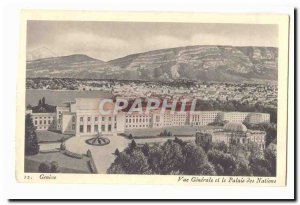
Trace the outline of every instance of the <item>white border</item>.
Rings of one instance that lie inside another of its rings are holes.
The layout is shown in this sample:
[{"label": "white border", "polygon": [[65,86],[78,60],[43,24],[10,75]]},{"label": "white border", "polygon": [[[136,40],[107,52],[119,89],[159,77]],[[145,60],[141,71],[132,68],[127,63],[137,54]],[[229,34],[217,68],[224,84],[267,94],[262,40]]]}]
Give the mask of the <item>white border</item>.
[{"label": "white border", "polygon": [[[171,2],[166,2],[156,1],[156,4],[150,3],[138,3],[138,1],[111,1],[105,4],[100,2],[96,3],[89,0],[70,2],[66,0],[56,0],[42,4],[40,1],[28,1],[16,4],[8,3],[2,12],[4,19],[4,40],[3,47],[4,64],[2,68],[2,76],[6,76],[1,81],[3,92],[1,97],[0,108],[5,108],[3,114],[6,118],[1,118],[2,143],[1,156],[6,159],[1,174],[4,174],[3,179],[5,183],[5,187],[0,192],[5,194],[5,198],[85,198],[89,199],[104,198],[169,198],[173,199],[180,198],[210,198],[214,199],[221,198],[293,198],[294,187],[294,114],[294,68],[293,64],[294,58],[294,51],[290,48],[289,89],[289,101],[288,154],[287,187],[216,187],[180,186],[154,185],[150,186],[132,185],[128,186],[122,185],[98,185],[94,184],[86,185],[80,185],[70,184],[66,185],[44,184],[24,184],[16,183],[15,178],[14,150],[15,122],[15,107],[16,73],[18,56],[19,24],[19,17],[20,9],[63,9],[121,11],[182,11],[205,12],[235,12],[239,13],[248,12],[252,12],[281,13],[290,14],[291,25],[293,25],[293,8],[289,7],[273,7],[266,4],[263,6],[256,1],[251,5],[238,7],[231,4],[218,4],[218,6],[204,6],[194,1],[185,0],[182,4],[175,0]],[[293,48],[294,40],[293,26],[291,26],[290,39],[290,47]]]}]

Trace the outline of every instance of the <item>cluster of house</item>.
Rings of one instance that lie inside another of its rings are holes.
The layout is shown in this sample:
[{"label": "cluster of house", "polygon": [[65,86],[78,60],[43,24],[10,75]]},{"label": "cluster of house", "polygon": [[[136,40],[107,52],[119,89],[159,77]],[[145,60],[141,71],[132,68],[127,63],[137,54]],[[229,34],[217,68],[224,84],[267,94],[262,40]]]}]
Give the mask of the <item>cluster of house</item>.
[{"label": "cluster of house", "polygon": [[251,106],[258,102],[262,102],[265,106],[272,107],[277,104],[277,85],[260,84],[262,85],[250,84],[244,84],[241,90],[241,85],[220,83],[215,83],[208,85],[199,83],[194,86],[190,87],[173,87],[165,85],[156,85],[140,84],[130,83],[122,86],[117,84],[113,86],[112,94],[117,95],[124,97],[129,97],[133,98],[138,97],[144,97],[159,96],[176,98],[183,97],[190,97],[199,98],[205,100],[217,100],[225,102],[229,100],[235,100],[241,102],[248,102]]}]

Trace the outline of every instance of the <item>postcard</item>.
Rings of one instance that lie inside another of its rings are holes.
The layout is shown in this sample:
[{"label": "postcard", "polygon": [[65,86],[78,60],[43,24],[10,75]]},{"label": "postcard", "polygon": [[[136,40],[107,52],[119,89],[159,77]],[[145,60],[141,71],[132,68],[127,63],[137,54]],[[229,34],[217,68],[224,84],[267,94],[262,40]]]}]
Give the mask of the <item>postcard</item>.
[{"label": "postcard", "polygon": [[156,12],[107,12],[24,10],[21,15],[20,46],[17,93],[16,159],[16,178],[18,182],[29,183],[87,183],[110,184],[171,184],[204,186],[208,185],[219,186],[225,185],[240,186],[286,186],[287,140],[287,102],[289,34],[289,16],[281,14],[228,14]]}]

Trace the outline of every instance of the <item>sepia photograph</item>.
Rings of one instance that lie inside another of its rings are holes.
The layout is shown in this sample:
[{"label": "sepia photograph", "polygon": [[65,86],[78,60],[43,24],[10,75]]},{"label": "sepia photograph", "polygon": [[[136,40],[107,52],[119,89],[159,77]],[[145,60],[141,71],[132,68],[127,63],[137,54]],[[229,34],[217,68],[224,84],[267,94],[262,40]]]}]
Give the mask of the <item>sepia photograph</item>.
[{"label": "sepia photograph", "polygon": [[[24,21],[24,49],[22,65],[24,101],[19,101],[22,112],[18,113],[24,128],[17,137],[20,141],[23,151],[18,153],[23,166],[17,167],[26,180],[31,178],[31,174],[38,174],[37,180],[55,179],[62,174],[76,174],[79,179],[83,176],[131,176],[176,176],[175,182],[187,181],[199,183],[221,182],[219,177],[225,177],[223,183],[249,183],[273,185],[284,185],[286,153],[286,101],[288,64],[282,67],[280,50],[285,52],[279,23],[247,22],[178,21],[165,17],[161,22],[147,18],[134,21],[130,19],[116,20],[107,18],[91,20],[82,19],[28,18]],[[276,16],[287,23],[288,16]],[[275,17],[266,15],[266,20]]]}]

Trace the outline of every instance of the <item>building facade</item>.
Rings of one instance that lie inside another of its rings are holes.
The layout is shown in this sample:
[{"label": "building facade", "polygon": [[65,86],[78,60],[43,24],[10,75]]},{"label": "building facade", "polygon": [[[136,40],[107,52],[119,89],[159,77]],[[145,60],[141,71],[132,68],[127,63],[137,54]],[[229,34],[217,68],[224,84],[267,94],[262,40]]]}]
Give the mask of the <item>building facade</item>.
[{"label": "building facade", "polygon": [[57,126],[56,119],[57,116],[56,113],[34,113],[30,110],[26,111],[26,114],[31,114],[34,126],[35,126],[36,130],[57,130]]},{"label": "building facade", "polygon": [[250,142],[255,143],[256,143],[261,150],[265,150],[265,140],[266,132],[257,130],[248,130],[244,124],[240,123],[236,123],[232,122],[225,125],[224,125],[223,129],[216,129],[212,130],[200,131],[196,133],[196,142],[223,142],[227,145],[234,144],[241,144],[246,145],[250,143]]},{"label": "building facade", "polygon": [[[50,113],[31,113],[37,130],[58,130],[66,134],[73,134],[77,136],[87,136],[94,135],[98,132],[102,132],[103,134],[122,133],[126,130],[152,128],[158,128],[176,126],[201,126],[208,125],[211,123],[221,121],[240,123],[246,122],[251,124],[264,123],[270,122],[270,115],[266,113],[236,112],[208,111],[180,112],[176,112],[172,113],[169,109],[162,113],[160,109],[153,110],[148,113],[142,112],[144,113],[132,112],[133,113],[119,111],[115,115],[112,111],[108,114],[102,115],[99,110],[99,107],[101,99],[97,98],[76,98],[74,102],[65,103],[64,105],[56,107],[56,112]],[[114,104],[109,102],[104,108],[108,110],[113,110]]]}]

